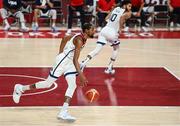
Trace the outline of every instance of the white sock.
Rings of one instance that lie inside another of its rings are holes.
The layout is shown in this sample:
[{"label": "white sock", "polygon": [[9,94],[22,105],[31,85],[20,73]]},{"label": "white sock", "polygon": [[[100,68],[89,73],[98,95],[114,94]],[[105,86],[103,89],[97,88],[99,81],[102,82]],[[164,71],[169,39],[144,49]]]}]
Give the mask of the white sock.
[{"label": "white sock", "polygon": [[55,23],[54,24],[53,22],[52,27],[55,27]]},{"label": "white sock", "polygon": [[38,24],[39,23],[35,22],[35,26],[38,26]]},{"label": "white sock", "polygon": [[23,28],[25,28],[26,27],[24,22],[21,22],[22,29]]},{"label": "white sock", "polygon": [[69,105],[69,103],[65,102],[64,103],[62,107],[61,112],[63,112],[67,110]]},{"label": "white sock", "polygon": [[113,62],[111,60],[108,66],[108,67],[110,70],[113,66]]},{"label": "white sock", "polygon": [[7,25],[9,25],[8,20],[6,19],[4,19],[4,23]]},{"label": "white sock", "polygon": [[22,90],[25,91],[30,90],[30,85],[26,85],[22,87]]},{"label": "white sock", "polygon": [[116,60],[111,58],[109,64],[108,65],[108,69],[112,69],[113,65],[115,61]]},{"label": "white sock", "polygon": [[73,30],[69,29],[68,28],[67,32],[71,32]]}]

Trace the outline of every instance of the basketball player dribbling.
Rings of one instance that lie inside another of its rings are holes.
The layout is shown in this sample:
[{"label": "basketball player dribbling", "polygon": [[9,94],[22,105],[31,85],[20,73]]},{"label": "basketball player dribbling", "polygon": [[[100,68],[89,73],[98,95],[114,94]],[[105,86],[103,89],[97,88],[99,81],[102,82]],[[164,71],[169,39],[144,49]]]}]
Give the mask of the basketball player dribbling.
[{"label": "basketball player dribbling", "polygon": [[86,59],[82,61],[81,66],[82,69],[84,69],[84,68],[88,62],[90,60],[100,52],[105,44],[107,44],[107,42],[111,42],[110,43],[113,48],[112,57],[111,55],[110,61],[108,66],[105,70],[104,72],[107,74],[114,74],[115,72],[114,68],[113,70],[113,65],[117,57],[119,49],[119,46],[120,42],[118,38],[119,34],[119,33],[123,27],[126,20],[131,17],[131,7],[132,5],[130,1],[123,1],[121,7],[116,7],[110,12],[106,18],[107,22],[106,26],[100,31],[97,42],[96,48],[87,55]]},{"label": "basketball player dribbling", "polygon": [[48,78],[44,81],[37,82],[33,84],[29,85],[16,84],[14,88],[13,97],[13,99],[15,103],[19,103],[21,95],[26,91],[29,90],[39,89],[46,88],[50,88],[53,83],[62,75],[64,74],[66,80],[68,84],[68,87],[65,94],[65,98],[63,106],[57,117],[59,119],[70,121],[75,121],[76,119],[68,113],[68,107],[73,96],[73,94],[77,86],[76,83],[76,75],[78,74],[80,78],[80,82],[81,86],[86,86],[88,81],[80,69],[80,66],[78,61],[80,54],[81,49],[83,48],[86,42],[87,38],[92,37],[93,37],[94,33],[94,28],[91,24],[85,23],[82,27],[82,33],[80,33],[73,35],[64,37],[61,42],[60,46],[59,53],[56,58],[55,64],[54,65],[50,71]]}]

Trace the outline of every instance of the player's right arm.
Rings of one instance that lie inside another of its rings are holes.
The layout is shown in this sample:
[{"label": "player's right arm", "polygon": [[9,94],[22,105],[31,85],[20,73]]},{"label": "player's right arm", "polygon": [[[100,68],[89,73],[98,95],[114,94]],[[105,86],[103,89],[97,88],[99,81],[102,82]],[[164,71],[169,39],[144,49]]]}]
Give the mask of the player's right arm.
[{"label": "player's right arm", "polygon": [[74,40],[74,42],[73,42],[75,46],[75,50],[73,60],[74,65],[76,69],[76,71],[77,71],[80,78],[80,82],[81,86],[86,86],[88,81],[87,80],[83,73],[82,72],[80,68],[80,65],[78,61],[80,54],[81,48],[83,45],[83,41],[81,37],[77,36]]},{"label": "player's right arm", "polygon": [[108,14],[105,18],[106,23],[108,21],[110,17],[112,12],[108,13]]},{"label": "player's right arm", "polygon": [[126,21],[126,20],[130,18],[132,13],[131,11],[129,11],[125,12],[120,18],[119,23],[119,32],[121,32],[124,27],[124,25]]},{"label": "player's right arm", "polygon": [[112,12],[113,11],[115,7],[111,9],[111,10],[105,18],[106,22],[107,21],[110,19]]}]

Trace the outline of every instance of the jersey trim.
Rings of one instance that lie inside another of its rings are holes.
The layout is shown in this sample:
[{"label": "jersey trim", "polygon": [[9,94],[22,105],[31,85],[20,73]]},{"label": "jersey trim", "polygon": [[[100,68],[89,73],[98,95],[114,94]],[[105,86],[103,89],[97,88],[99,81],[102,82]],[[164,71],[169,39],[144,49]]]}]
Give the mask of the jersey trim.
[{"label": "jersey trim", "polygon": [[77,72],[69,72],[63,75],[66,77],[68,75],[70,75],[75,74],[76,76]]},{"label": "jersey trim", "polygon": [[98,41],[97,44],[105,45],[105,43],[101,42]]},{"label": "jersey trim", "polygon": [[115,46],[120,44],[120,42],[116,43],[115,43],[110,46]]},{"label": "jersey trim", "polygon": [[85,44],[86,38],[85,40],[84,36],[82,32],[78,34],[75,36],[75,38],[79,36],[81,37],[83,41],[83,46]]},{"label": "jersey trim", "polygon": [[51,72],[49,72],[49,75],[54,78],[57,79],[59,78],[51,74]]}]

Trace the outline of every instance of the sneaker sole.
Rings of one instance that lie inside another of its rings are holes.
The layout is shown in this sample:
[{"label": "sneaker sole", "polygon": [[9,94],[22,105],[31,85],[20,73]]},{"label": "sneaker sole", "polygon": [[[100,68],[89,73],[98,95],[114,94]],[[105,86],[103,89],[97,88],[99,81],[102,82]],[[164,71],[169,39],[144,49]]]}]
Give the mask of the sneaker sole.
[{"label": "sneaker sole", "polygon": [[64,119],[60,117],[57,117],[58,120],[65,122],[72,123],[76,121],[76,119]]},{"label": "sneaker sole", "polygon": [[14,87],[13,96],[13,101],[17,104],[20,102],[15,100],[18,96],[19,97],[16,92],[16,86],[17,88],[16,84]]},{"label": "sneaker sole", "polygon": [[[17,86],[19,86],[17,83],[14,87],[13,96],[13,100],[17,105],[19,103],[20,99],[21,95],[20,97],[16,91]],[[14,100],[18,97],[19,100],[18,101]]]},{"label": "sneaker sole", "polygon": [[114,75],[115,73],[116,72],[111,73],[113,72],[108,72],[104,71],[105,74]]}]

